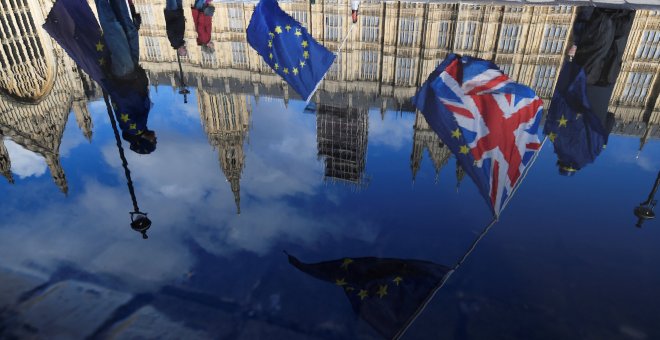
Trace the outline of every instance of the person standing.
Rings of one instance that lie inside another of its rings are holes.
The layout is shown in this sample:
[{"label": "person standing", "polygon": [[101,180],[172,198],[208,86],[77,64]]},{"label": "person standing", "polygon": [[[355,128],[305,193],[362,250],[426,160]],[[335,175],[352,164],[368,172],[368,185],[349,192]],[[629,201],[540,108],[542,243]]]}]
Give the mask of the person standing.
[{"label": "person standing", "polygon": [[196,0],[191,9],[195,27],[197,34],[197,45],[201,46],[204,51],[211,53],[213,52],[213,44],[211,40],[212,24],[212,19],[215,8],[210,4],[210,0]]},{"label": "person standing", "polygon": [[165,19],[167,36],[172,48],[176,49],[179,56],[187,56],[187,51],[184,38],[185,28],[185,19],[182,4],[182,0],[166,0],[166,6],[164,10],[164,15]]}]

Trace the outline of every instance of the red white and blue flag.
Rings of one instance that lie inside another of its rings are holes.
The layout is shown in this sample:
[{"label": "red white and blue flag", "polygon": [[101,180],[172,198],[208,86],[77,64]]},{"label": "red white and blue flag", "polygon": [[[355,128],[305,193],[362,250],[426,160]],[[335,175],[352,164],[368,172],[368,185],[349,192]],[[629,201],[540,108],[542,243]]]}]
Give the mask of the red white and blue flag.
[{"label": "red white and blue flag", "polygon": [[542,112],[542,100],[528,87],[510,80],[494,63],[480,59],[450,54],[429,77],[412,101],[422,113],[429,124],[450,149],[466,172],[474,181],[496,216],[501,212],[528,166],[541,146],[538,133]]}]

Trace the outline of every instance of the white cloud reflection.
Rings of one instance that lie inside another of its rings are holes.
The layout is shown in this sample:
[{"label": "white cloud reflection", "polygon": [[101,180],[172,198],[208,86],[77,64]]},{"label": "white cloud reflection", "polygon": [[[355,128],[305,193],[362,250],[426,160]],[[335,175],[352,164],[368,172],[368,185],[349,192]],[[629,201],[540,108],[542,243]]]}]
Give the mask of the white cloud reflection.
[{"label": "white cloud reflection", "polygon": [[[135,187],[140,209],[147,212],[153,223],[149,241],[144,241],[129,228],[129,212],[132,206],[120,160],[112,136],[101,142],[102,161],[112,168],[110,178],[90,173],[83,179],[78,192],[73,191],[68,199],[36,202],[37,210],[17,208],[9,212],[0,229],[0,254],[4,265],[16,266],[29,264],[35,267],[53,270],[63,263],[68,263],[93,273],[114,275],[133,283],[176,280],[181,277],[197,263],[187,243],[192,240],[210,253],[225,256],[238,251],[246,251],[262,255],[283,241],[310,246],[324,237],[372,240],[376,232],[368,222],[347,215],[317,215],[303,206],[289,203],[290,198],[298,198],[328,200],[322,190],[322,165],[316,158],[315,116],[305,116],[270,103],[256,108],[253,128],[250,133],[250,144],[245,146],[246,159],[241,188],[241,215],[237,215],[232,192],[221,170],[217,151],[212,149],[204,136],[188,135],[165,129],[158,131],[159,148],[150,155],[138,155],[127,149],[126,153]],[[102,173],[108,169],[98,169]]]},{"label": "white cloud reflection", "polygon": [[11,171],[21,178],[32,177],[40,177],[46,172],[47,166],[44,158],[33,152],[26,149],[9,139],[4,139],[4,142],[11,160]]}]

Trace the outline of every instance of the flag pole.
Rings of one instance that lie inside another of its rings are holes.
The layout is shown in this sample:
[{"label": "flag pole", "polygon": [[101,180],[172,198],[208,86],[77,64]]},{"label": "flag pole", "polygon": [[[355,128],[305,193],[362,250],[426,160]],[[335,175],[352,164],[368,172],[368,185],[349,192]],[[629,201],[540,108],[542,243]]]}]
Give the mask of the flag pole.
[{"label": "flag pole", "polygon": [[[433,290],[425,300],[420,307],[401,330],[392,339],[398,339],[404,335],[417,318],[424,310],[437,293],[445,284],[454,272],[463,264],[476,248],[478,244],[499,220],[499,213],[495,213],[490,223],[486,226],[472,243],[466,252],[460,257],[456,263],[443,278],[441,281]],[[535,154],[529,164],[525,169],[520,179],[503,205],[500,211],[505,208],[511,197],[513,197],[515,193],[522,183],[530,169],[536,160],[541,150],[547,139],[547,135],[543,140],[539,149]]]},{"label": "flag pole", "polygon": [[[305,100],[307,105],[315,93],[318,89],[318,88],[325,78],[328,72],[329,72],[329,68],[324,74],[308,97]],[[339,55],[350,34],[355,26],[355,24],[352,24],[350,28],[336,52],[334,52],[335,56]],[[336,59],[335,57],[335,61],[336,63]]]}]

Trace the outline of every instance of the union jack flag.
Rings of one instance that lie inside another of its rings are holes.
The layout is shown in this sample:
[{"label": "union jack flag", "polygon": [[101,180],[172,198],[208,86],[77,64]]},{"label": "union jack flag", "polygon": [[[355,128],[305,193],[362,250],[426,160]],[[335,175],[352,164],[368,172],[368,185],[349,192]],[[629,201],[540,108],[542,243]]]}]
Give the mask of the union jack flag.
[{"label": "union jack flag", "polygon": [[412,101],[422,113],[429,124],[450,149],[457,158],[459,163],[474,181],[496,216],[501,212],[528,165],[540,148],[541,144],[537,135],[542,113],[542,100],[528,87],[510,80],[495,64],[481,59],[450,54],[429,77]]}]

